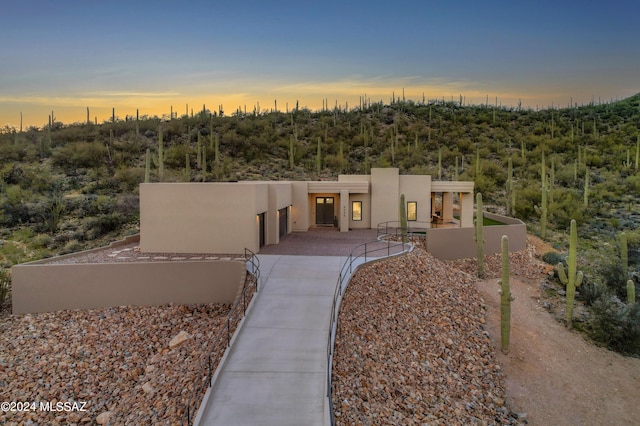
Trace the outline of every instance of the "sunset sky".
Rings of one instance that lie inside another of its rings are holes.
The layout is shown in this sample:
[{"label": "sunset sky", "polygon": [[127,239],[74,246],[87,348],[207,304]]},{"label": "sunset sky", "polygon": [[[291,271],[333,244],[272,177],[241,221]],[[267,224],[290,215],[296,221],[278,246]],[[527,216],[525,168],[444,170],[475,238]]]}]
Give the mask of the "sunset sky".
[{"label": "sunset sky", "polygon": [[215,111],[220,103],[228,115],[240,107],[251,112],[258,101],[263,110],[273,108],[275,98],[280,111],[298,104],[316,110],[326,98],[330,104],[357,106],[361,95],[389,103],[392,93],[416,100],[465,96],[467,103],[484,104],[487,94],[491,103],[516,106],[520,98],[524,107],[567,106],[571,99],[577,103],[625,98],[640,92],[640,1],[578,1],[456,1],[434,0],[410,1],[231,1],[131,1],[5,0],[0,7],[0,126],[19,126],[22,111],[24,126],[46,124],[52,109],[58,121],[72,123],[86,120],[86,107],[99,123],[110,118],[112,106],[121,119],[128,115],[164,115],[172,108],[182,115],[188,109],[200,110],[203,104]]}]

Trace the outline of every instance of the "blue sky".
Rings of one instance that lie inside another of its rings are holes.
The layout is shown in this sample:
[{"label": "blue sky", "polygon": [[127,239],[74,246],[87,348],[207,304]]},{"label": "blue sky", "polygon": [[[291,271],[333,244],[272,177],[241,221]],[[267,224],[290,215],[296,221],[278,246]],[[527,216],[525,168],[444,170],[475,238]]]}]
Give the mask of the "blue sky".
[{"label": "blue sky", "polygon": [[412,1],[249,1],[240,2],[196,1],[177,2],[5,0],[0,8],[0,125],[18,125],[21,111],[25,125],[44,125],[51,110],[65,124],[85,120],[87,106],[100,123],[109,117],[113,106],[118,116],[134,115],[137,107],[142,115],[168,114],[171,106],[182,115],[187,105],[197,111],[205,104],[214,111],[220,103],[228,114],[245,105],[250,112],[259,101],[262,110],[272,108],[277,98],[279,110],[296,103],[317,110],[327,98],[330,105],[357,105],[361,95],[388,102],[394,92],[415,100],[465,96],[467,103],[496,102],[506,105],[545,106],[602,99],[624,98],[640,92],[640,1],[454,1],[434,0]]}]

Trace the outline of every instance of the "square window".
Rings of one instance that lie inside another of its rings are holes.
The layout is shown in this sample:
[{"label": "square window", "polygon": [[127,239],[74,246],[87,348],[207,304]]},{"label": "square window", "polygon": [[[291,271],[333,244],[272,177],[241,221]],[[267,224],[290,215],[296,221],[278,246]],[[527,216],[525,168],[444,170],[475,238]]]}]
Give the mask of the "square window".
[{"label": "square window", "polygon": [[409,201],[411,202],[407,202],[407,220],[410,221],[417,221],[417,202],[415,202]]},{"label": "square window", "polygon": [[362,201],[353,201],[352,204],[352,220],[355,221],[362,221]]}]

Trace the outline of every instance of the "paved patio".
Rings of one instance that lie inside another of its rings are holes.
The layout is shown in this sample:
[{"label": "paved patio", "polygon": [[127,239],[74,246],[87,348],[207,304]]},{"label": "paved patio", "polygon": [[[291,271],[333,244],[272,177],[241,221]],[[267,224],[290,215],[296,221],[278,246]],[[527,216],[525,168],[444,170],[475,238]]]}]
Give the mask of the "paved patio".
[{"label": "paved patio", "polygon": [[[354,247],[365,242],[371,242],[376,240],[377,230],[373,229],[358,229],[347,232],[340,232],[337,228],[329,227],[312,227],[306,232],[293,232],[281,239],[279,244],[263,246],[260,250],[259,254],[264,255],[269,255],[273,254],[282,255],[325,256],[348,256]],[[336,269],[335,273],[337,277],[338,272]]]}]

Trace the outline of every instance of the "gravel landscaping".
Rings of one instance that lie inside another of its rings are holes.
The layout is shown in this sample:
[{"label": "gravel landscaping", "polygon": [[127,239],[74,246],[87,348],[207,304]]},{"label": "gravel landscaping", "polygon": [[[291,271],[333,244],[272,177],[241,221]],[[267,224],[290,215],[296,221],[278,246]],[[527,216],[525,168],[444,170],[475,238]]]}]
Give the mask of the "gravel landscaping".
[{"label": "gravel landscaping", "polygon": [[367,425],[456,424],[517,424],[519,419],[505,405],[504,376],[487,332],[483,328],[485,313],[483,301],[474,284],[475,277],[434,258],[419,247],[413,253],[367,265],[357,272],[349,285],[342,303],[333,366],[333,402],[337,423],[342,425],[363,424]]},{"label": "gravel landscaping", "polygon": [[105,309],[65,311],[28,315],[10,315],[0,319],[0,401],[37,402],[86,402],[85,411],[58,411],[0,412],[0,424],[13,425],[136,424],[172,425],[180,423],[184,408],[199,375],[201,366],[220,327],[226,319],[230,305],[209,305],[142,307],[127,306]]}]

